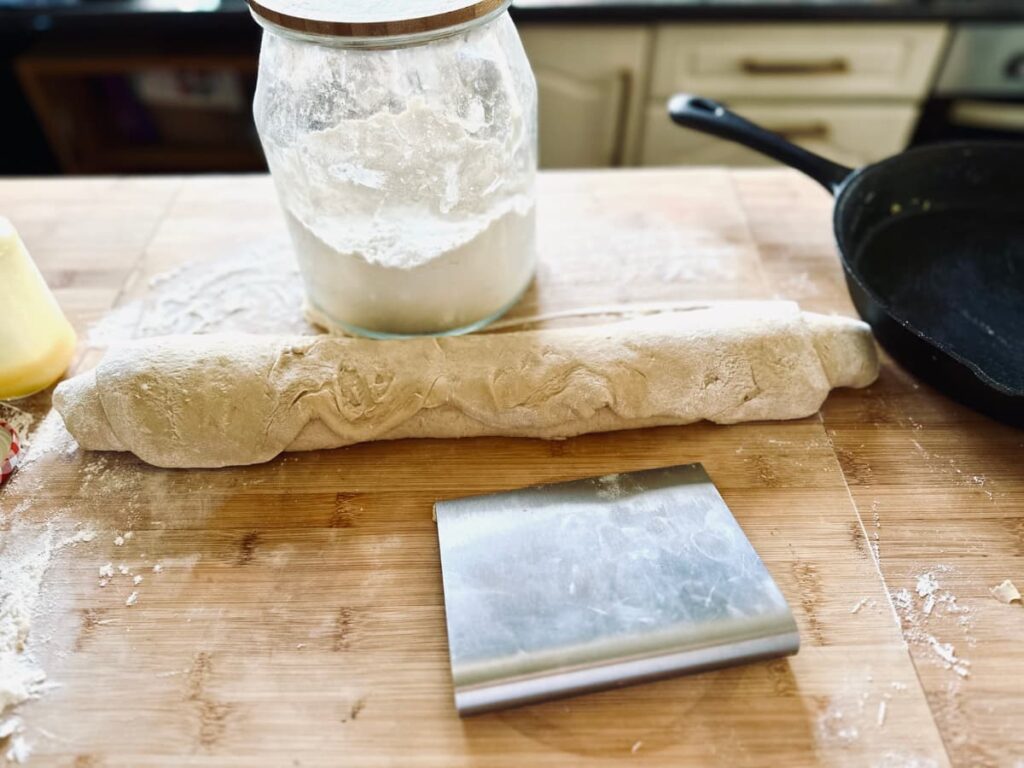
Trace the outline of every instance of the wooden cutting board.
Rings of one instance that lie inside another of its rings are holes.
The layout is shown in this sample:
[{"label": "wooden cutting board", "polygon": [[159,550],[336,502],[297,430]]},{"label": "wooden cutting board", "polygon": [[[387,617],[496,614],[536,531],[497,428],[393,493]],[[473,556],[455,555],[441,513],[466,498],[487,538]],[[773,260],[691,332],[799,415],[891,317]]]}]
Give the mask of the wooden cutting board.
[{"label": "wooden cutting board", "polygon": [[[95,531],[95,539],[56,549],[45,577],[29,647],[56,687],[20,709],[35,766],[354,766],[775,765],[1010,765],[1023,754],[1024,607],[997,603],[987,590],[1007,577],[1024,586],[1024,435],[945,401],[886,360],[880,380],[867,390],[834,392],[820,415],[795,422],[668,428],[586,436],[562,442],[498,439],[391,442],[286,457],[259,467],[210,471],[160,471],[126,456],[82,453],[64,440],[53,416],[35,431],[35,459],[0,492],[0,533],[7,545],[51,532]],[[452,704],[432,503],[438,499],[691,461],[702,461],[795,611],[804,646],[796,657],[459,720]],[[829,233],[830,199],[791,171],[675,170],[544,174],[539,188],[539,278],[514,315],[632,302],[779,297],[798,299],[806,309],[852,314]],[[146,294],[151,278],[185,262],[251,250],[284,238],[284,225],[267,177],[235,177],[11,181],[0,183],[0,210],[12,219],[80,332],[112,308]],[[960,663],[964,678],[942,659],[948,643]],[[97,570],[110,561],[116,575],[102,588]],[[90,366],[98,353],[83,346],[78,367]],[[48,394],[25,405],[44,416]],[[142,581],[115,572],[121,563]]]}]

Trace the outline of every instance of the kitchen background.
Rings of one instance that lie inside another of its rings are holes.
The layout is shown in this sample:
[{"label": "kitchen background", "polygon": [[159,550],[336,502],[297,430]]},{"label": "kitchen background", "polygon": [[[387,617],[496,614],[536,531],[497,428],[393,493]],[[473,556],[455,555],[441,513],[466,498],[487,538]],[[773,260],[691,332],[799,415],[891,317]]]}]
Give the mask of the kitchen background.
[{"label": "kitchen background", "polygon": [[[699,2],[684,0],[517,0],[511,9],[539,84],[541,166],[551,168],[674,165],[761,165],[773,162],[739,146],[672,126],[665,114],[665,101],[674,92],[687,91],[723,100],[746,116],[799,143],[851,166],[879,159],[912,144],[959,138],[1024,138],[1024,0],[782,0]],[[4,141],[0,145],[0,175],[254,171],[265,169],[251,114],[260,32],[242,0],[0,0],[0,99]]]}]

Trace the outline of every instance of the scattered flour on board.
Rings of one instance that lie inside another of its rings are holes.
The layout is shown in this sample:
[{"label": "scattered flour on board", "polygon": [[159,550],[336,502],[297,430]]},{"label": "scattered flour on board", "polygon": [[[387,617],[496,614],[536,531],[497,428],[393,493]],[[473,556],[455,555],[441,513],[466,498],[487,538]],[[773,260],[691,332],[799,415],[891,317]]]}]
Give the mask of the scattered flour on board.
[{"label": "scattered flour on board", "polygon": [[818,739],[825,742],[837,742],[842,745],[851,744],[859,739],[860,733],[859,727],[847,717],[845,711],[834,700],[830,700],[828,707],[818,720]]},{"label": "scattered flour on board", "polygon": [[[605,216],[595,220],[583,231],[574,231],[574,235],[581,249],[590,249],[594,252],[605,250],[608,242],[617,242],[632,257],[619,265],[619,287],[654,280],[660,284],[672,283],[683,284],[735,280],[744,268],[742,261],[733,250],[720,248],[720,244],[712,242],[695,243],[680,236],[680,230],[667,214],[652,210],[644,213],[639,221],[635,216]],[[705,247],[715,250],[716,258],[705,258]],[[702,241],[705,233],[693,233]]]},{"label": "scattered flour on board", "polygon": [[31,747],[23,736],[20,721],[6,717],[13,708],[43,692],[46,682],[46,674],[32,653],[30,635],[33,618],[38,609],[44,576],[55,554],[66,547],[92,541],[96,533],[90,529],[81,528],[73,532],[51,520],[42,525],[26,523],[16,518],[0,542],[0,730],[7,733],[1,737],[5,759],[13,764],[27,761]]},{"label": "scattered flour on board", "polygon": [[[156,475],[139,469],[135,464],[120,457],[81,455],[58,415],[52,412],[36,424],[22,463],[0,493],[0,617],[0,764],[26,762],[32,749],[23,724],[12,712],[20,704],[41,695],[51,686],[37,656],[40,638],[33,643],[33,620],[52,609],[44,577],[58,553],[67,548],[96,541],[109,545],[115,533],[106,539],[89,526],[72,522],[69,509],[36,509],[34,500],[45,490],[58,464],[65,465],[85,507],[116,494],[122,502],[112,511],[111,525],[124,532],[125,545],[134,544],[129,528],[139,499],[148,499],[159,509],[161,495],[169,492]],[[115,575],[115,564],[100,560],[95,564],[101,585]]]},{"label": "scattered flour on board", "polygon": [[880,530],[881,526],[880,507],[878,500],[873,500],[871,505],[872,523],[874,529],[869,536],[869,544],[876,562],[880,562]]},{"label": "scattered flour on board", "polygon": [[[32,638],[32,621],[54,610],[44,577],[57,553],[71,546],[93,543],[106,549],[88,570],[90,580],[97,574],[100,587],[125,587],[118,600],[123,603],[142,599],[142,576],[133,573],[133,568],[151,568],[155,575],[171,567],[192,567],[199,558],[198,554],[175,557],[151,564],[145,553],[133,551],[139,542],[132,529],[146,510],[162,510],[170,495],[207,489],[208,481],[201,472],[181,478],[178,485],[168,484],[165,476],[121,455],[81,453],[57,413],[51,413],[34,425],[31,443],[20,466],[0,492],[0,735],[0,761],[26,761],[32,749],[24,725],[12,712],[20,703],[39,696],[51,685],[34,651],[47,638]],[[100,534],[88,526],[74,523],[67,508],[52,510],[35,506],[35,499],[43,494],[58,468],[66,481],[74,484],[81,507],[95,509],[103,501],[105,530]],[[148,525],[159,528],[164,522],[143,518]],[[113,508],[106,503],[115,495],[119,503]],[[119,558],[141,561],[130,567]],[[113,544],[116,537],[123,539],[120,548]],[[116,551],[119,560],[109,559]],[[38,727],[33,732],[46,736]]]},{"label": "scattered flour on board", "polygon": [[[891,591],[892,601],[900,620],[906,642],[924,649],[923,657],[951,672],[945,706],[956,714],[958,692],[965,679],[969,677],[971,662],[963,657],[961,646],[973,646],[976,640],[970,635],[973,628],[971,610],[960,604],[957,599],[941,582],[955,569],[946,565],[937,565],[912,575],[911,586]],[[829,697],[817,720],[816,736],[819,742],[841,748],[851,748],[874,731],[885,730],[899,697],[908,691],[907,683],[893,680],[880,692],[872,686],[873,678],[869,671],[859,677],[845,678],[839,692]],[[889,752],[876,765],[895,766],[937,766],[940,762],[934,757],[919,754]],[[874,603],[869,598],[857,600],[848,610],[852,614],[857,614]],[[936,633],[948,632],[950,624],[963,632],[963,640],[940,637]],[[963,729],[953,721],[953,727],[958,733]]]},{"label": "scattered flour on board", "polygon": [[941,719],[945,741],[954,751],[971,742],[977,750],[985,747],[976,740],[975,728],[969,713],[964,707],[961,690],[971,676],[971,661],[964,657],[965,649],[978,644],[973,636],[974,620],[971,608],[960,603],[952,593],[943,585],[954,571],[952,567],[940,564],[910,575],[911,589],[904,588],[891,591],[893,604],[899,617],[904,639],[921,651],[913,655],[918,664],[931,664],[950,672],[944,689],[939,688],[931,692],[929,697],[937,717]]},{"label": "scattered flour on board", "polygon": [[825,700],[820,704],[816,724],[815,735],[817,743],[832,750],[858,749],[858,744],[868,742],[885,729],[890,716],[908,689],[907,684],[901,681],[875,681],[870,664],[857,668],[851,667],[846,671]]},{"label": "scattered flour on board", "polygon": [[[44,521],[26,522],[33,509],[32,497],[46,488],[47,473],[28,470],[40,460],[73,465],[79,496],[84,499],[117,496],[121,501],[111,538],[117,547],[127,548],[132,538],[131,528],[142,507],[159,508],[159,497],[170,492],[155,473],[143,471],[121,457],[82,454],[57,413],[51,412],[38,421],[31,413],[7,403],[0,403],[0,419],[12,424],[25,448],[18,471],[10,478],[0,499],[0,523],[7,526],[0,538],[0,762],[24,763],[32,752],[20,719],[10,714],[20,703],[40,695],[47,686],[45,673],[32,651],[31,630],[33,615],[40,611],[44,576],[55,554],[66,547],[92,541],[97,534],[90,529],[75,529],[65,520],[67,509]],[[165,334],[229,332],[318,334],[303,318],[303,285],[289,244],[283,239],[260,249],[236,253],[225,258],[193,262],[152,279],[146,297],[119,308],[92,327],[88,340],[91,347],[103,347],[116,342]],[[101,588],[126,575],[137,588],[144,578],[103,559],[96,564]],[[126,606],[134,605],[141,593],[132,590],[124,600]],[[151,572],[160,573],[163,567],[157,562]]]},{"label": "scattered flour on board", "polygon": [[304,290],[296,262],[288,242],[281,240],[259,248],[216,259],[196,260],[151,279],[145,297],[118,308],[93,325],[88,334],[88,343],[94,347],[106,347],[113,343],[168,334],[201,334],[225,332],[313,334],[320,332],[303,319]]},{"label": "scattered flour on board", "polygon": [[926,572],[918,576],[916,587],[917,594],[921,597],[930,597],[934,595],[938,588],[938,584],[933,573]]},{"label": "scattered flour on board", "polygon": [[952,620],[960,629],[968,646],[973,646],[976,642],[971,632],[973,626],[970,608],[960,604],[955,595],[941,586],[940,577],[953,571],[949,565],[939,565],[915,575],[913,590],[902,588],[891,592],[893,604],[900,618],[904,637],[908,643],[928,649],[932,662],[952,671],[960,678],[969,678],[971,662],[962,657],[955,643],[939,639],[929,628],[933,620],[941,623],[944,629]]},{"label": "scattered flour on board", "polygon": [[3,547],[0,551],[3,566],[0,570],[0,714],[28,699],[37,693],[45,679],[45,674],[27,651],[29,633],[44,574],[49,565],[54,547],[54,530],[48,524],[38,536],[20,537],[5,534]]}]

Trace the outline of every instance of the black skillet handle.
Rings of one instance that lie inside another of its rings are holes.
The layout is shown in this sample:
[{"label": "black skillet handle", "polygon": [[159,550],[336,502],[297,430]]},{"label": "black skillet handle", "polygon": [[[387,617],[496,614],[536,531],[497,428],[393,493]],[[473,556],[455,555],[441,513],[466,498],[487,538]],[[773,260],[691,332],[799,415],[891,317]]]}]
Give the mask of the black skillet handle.
[{"label": "black skillet handle", "polygon": [[669,99],[668,108],[672,120],[677,124],[742,144],[794,168],[809,176],[833,193],[852,172],[849,168],[833,162],[795,145],[779,136],[740,117],[715,101],[686,94],[678,94]]}]

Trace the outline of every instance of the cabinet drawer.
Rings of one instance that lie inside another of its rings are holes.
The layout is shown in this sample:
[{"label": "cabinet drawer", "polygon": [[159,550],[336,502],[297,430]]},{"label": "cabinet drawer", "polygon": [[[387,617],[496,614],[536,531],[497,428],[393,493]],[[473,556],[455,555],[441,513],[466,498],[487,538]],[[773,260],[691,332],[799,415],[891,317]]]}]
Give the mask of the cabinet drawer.
[{"label": "cabinet drawer", "polygon": [[664,98],[680,90],[716,98],[735,97],[817,97],[858,96],[923,98],[935,71],[947,32],[943,24],[816,25],[747,25],[667,26],[659,29],[656,36],[652,93]]},{"label": "cabinet drawer", "polygon": [[[911,105],[893,104],[856,105],[834,104],[806,104],[798,106],[785,106],[732,102],[729,107],[753,121],[784,135],[794,142],[843,164],[857,166],[878,160],[901,150],[906,146],[917,119],[917,109]],[[709,165],[748,166],[776,164],[772,160],[742,146],[676,125],[669,119],[665,105],[657,101],[648,105],[643,152],[643,165]]]}]

